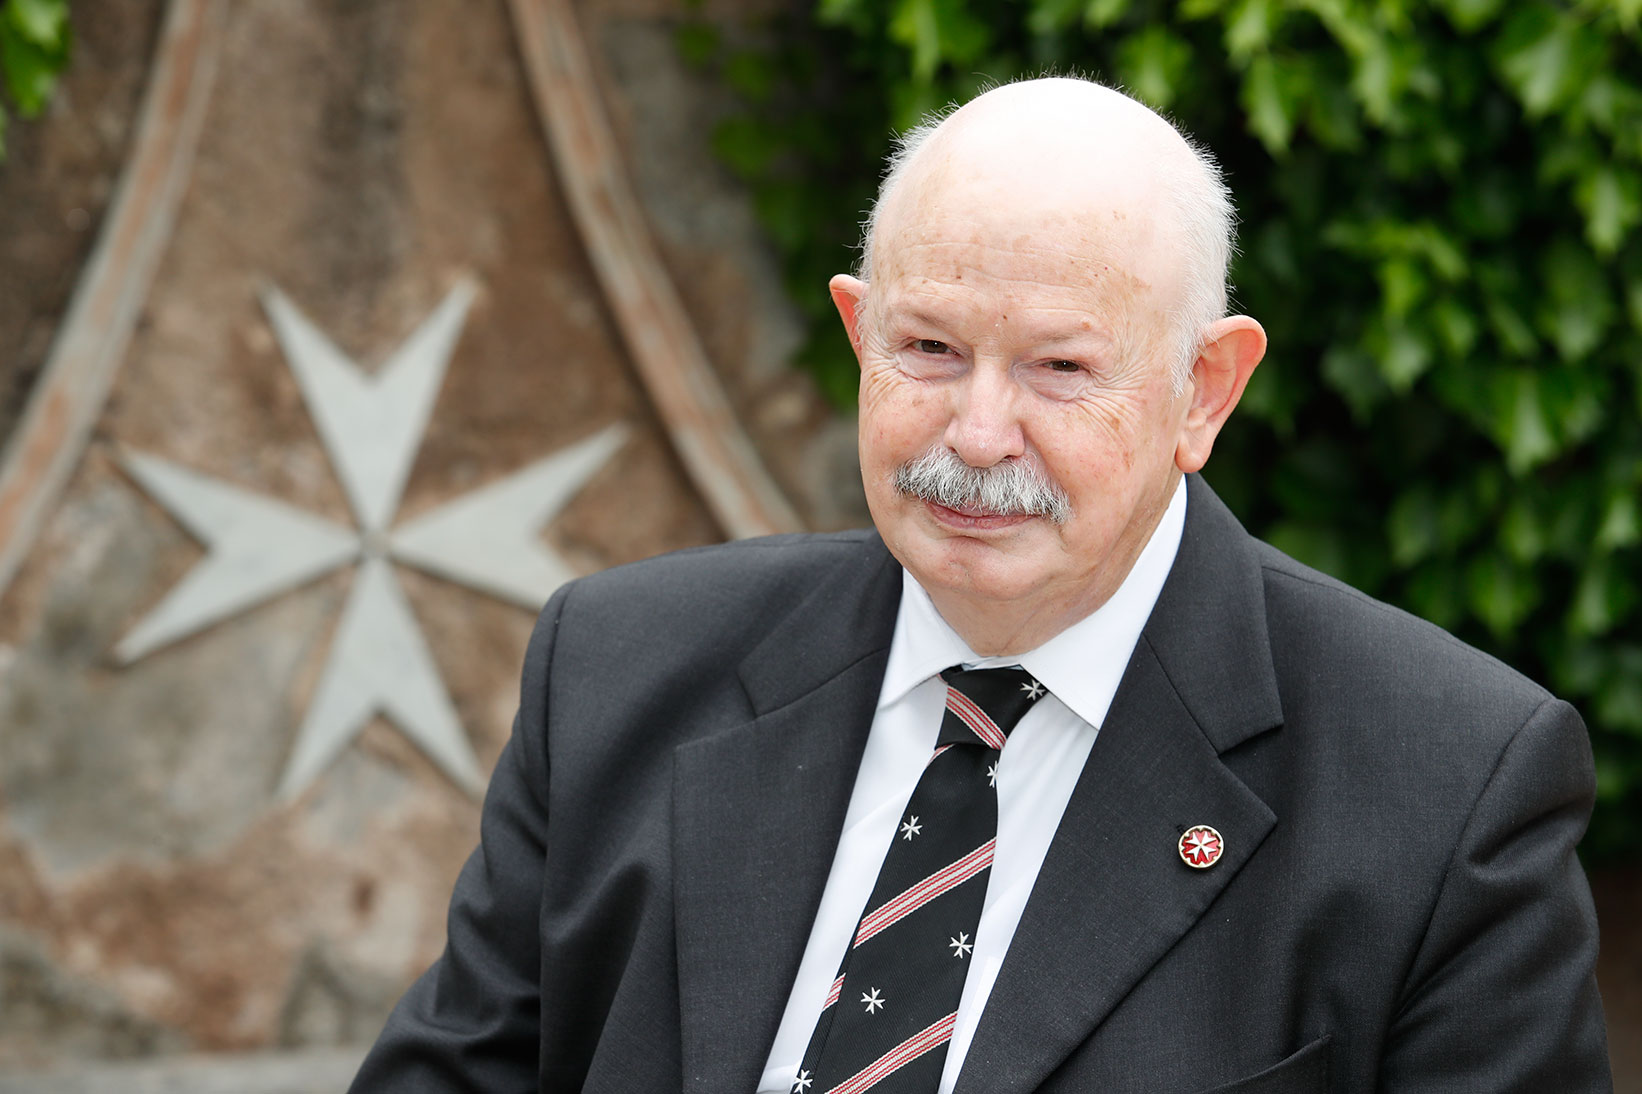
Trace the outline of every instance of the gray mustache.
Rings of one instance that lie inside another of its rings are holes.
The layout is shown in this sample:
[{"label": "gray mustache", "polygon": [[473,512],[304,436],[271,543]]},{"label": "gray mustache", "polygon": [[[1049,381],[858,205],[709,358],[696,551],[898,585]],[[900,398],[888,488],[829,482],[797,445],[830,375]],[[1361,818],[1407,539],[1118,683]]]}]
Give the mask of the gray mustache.
[{"label": "gray mustache", "polygon": [[994,515],[1042,515],[1057,524],[1064,524],[1072,515],[1069,497],[1034,462],[1012,457],[990,467],[971,467],[947,447],[937,445],[922,456],[899,466],[893,474],[893,486],[902,493],[954,509],[978,509]]}]

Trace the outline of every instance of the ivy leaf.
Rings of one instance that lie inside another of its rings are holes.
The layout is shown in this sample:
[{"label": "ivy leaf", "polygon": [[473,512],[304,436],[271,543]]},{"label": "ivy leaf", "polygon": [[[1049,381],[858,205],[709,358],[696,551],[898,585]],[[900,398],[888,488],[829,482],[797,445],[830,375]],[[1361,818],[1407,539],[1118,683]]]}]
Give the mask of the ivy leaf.
[{"label": "ivy leaf", "polygon": [[1375,408],[1389,396],[1389,389],[1377,369],[1373,357],[1365,351],[1349,345],[1335,344],[1326,351],[1321,363],[1321,372],[1326,382],[1344,398],[1356,422],[1367,422]]},{"label": "ivy leaf", "polygon": [[1498,61],[1502,73],[1530,117],[1542,116],[1574,97],[1595,73],[1604,70],[1601,40],[1590,35],[1582,24],[1573,17],[1542,4],[1523,7],[1511,19],[1499,42]]},{"label": "ivy leaf", "polygon": [[1479,323],[1471,309],[1452,297],[1445,296],[1431,304],[1430,315],[1434,326],[1450,356],[1457,358],[1467,357],[1476,344],[1480,331]]},{"label": "ivy leaf", "polygon": [[1642,651],[1634,647],[1622,647],[1614,656],[1615,665],[1596,696],[1595,713],[1603,725],[1642,737]]},{"label": "ivy leaf", "polygon": [[1386,523],[1393,564],[1406,569],[1434,552],[1438,542],[1438,506],[1433,487],[1423,483],[1404,491],[1393,503]]},{"label": "ivy leaf", "polygon": [[1609,551],[1634,545],[1642,540],[1642,512],[1639,508],[1637,489],[1640,484],[1632,483],[1628,488],[1615,491],[1610,494],[1594,539],[1597,548]]},{"label": "ivy leaf", "polygon": [[1165,110],[1172,104],[1189,73],[1192,63],[1192,53],[1188,44],[1163,26],[1153,24],[1127,39],[1119,49],[1120,69],[1130,92],[1156,109]]},{"label": "ivy leaf", "polygon": [[1430,344],[1410,325],[1393,320],[1382,327],[1377,337],[1372,340],[1376,345],[1380,373],[1394,393],[1403,394],[1410,390],[1415,382],[1432,364],[1434,357]]},{"label": "ivy leaf", "polygon": [[1224,39],[1228,54],[1235,61],[1248,58],[1265,49],[1271,40],[1276,13],[1273,0],[1241,0],[1226,20]]},{"label": "ivy leaf", "polygon": [[1513,474],[1520,475],[1555,455],[1557,448],[1540,395],[1536,375],[1528,369],[1517,369],[1502,377],[1501,392],[1494,418],[1494,435],[1506,456],[1507,466]]},{"label": "ivy leaf", "polygon": [[1411,245],[1443,280],[1451,282],[1459,281],[1467,274],[1469,266],[1463,253],[1453,240],[1441,227],[1429,222],[1422,222],[1414,227],[1411,234]]},{"label": "ivy leaf", "polygon": [[1304,117],[1306,126],[1319,142],[1332,149],[1344,152],[1356,152],[1362,147],[1364,135],[1360,112],[1348,88],[1336,80],[1321,78],[1312,81],[1312,92],[1308,97]]},{"label": "ivy leaf", "polygon": [[1357,57],[1351,81],[1351,89],[1367,116],[1375,123],[1385,125],[1392,117],[1396,100],[1406,84],[1407,72],[1399,70],[1399,60],[1384,38],[1377,38]]},{"label": "ivy leaf", "polygon": [[1548,416],[1559,439],[1559,447],[1565,449],[1588,439],[1607,421],[1608,377],[1600,373],[1592,374],[1587,362],[1582,361],[1573,367],[1550,365],[1539,370],[1542,395]]},{"label": "ivy leaf", "polygon": [[1504,4],[1504,0],[1439,0],[1439,6],[1455,28],[1463,34],[1473,33],[1492,21],[1499,13]]},{"label": "ivy leaf", "polygon": [[1586,219],[1586,237],[1600,254],[1610,255],[1617,251],[1625,236],[1642,218],[1642,178],[1633,170],[1626,170],[1612,163],[1599,165],[1583,175],[1574,189],[1575,199]]},{"label": "ivy leaf", "polygon": [[66,0],[8,0],[4,14],[6,19],[22,37],[48,54],[54,54],[65,48],[67,43],[68,11]]},{"label": "ivy leaf", "polygon": [[1346,53],[1354,58],[1375,46],[1389,10],[1383,4],[1378,12],[1368,10],[1366,5],[1349,3],[1344,0],[1305,0],[1299,4],[1290,3],[1289,7],[1299,7],[1315,15]]},{"label": "ivy leaf", "polygon": [[866,0],[820,0],[817,12],[817,21],[823,25],[848,26],[864,33],[869,24]]},{"label": "ivy leaf", "polygon": [[1539,342],[1530,325],[1521,315],[1513,303],[1495,294],[1487,300],[1486,309],[1491,329],[1509,356],[1517,358],[1531,358],[1538,350]]},{"label": "ivy leaf", "polygon": [[1384,310],[1390,316],[1401,318],[1406,316],[1417,302],[1425,298],[1429,285],[1421,266],[1406,256],[1396,256],[1381,262],[1376,273],[1380,283]]},{"label": "ivy leaf", "polygon": [[61,66],[61,62],[21,35],[9,21],[0,21],[0,67],[4,72],[7,88],[20,113],[25,117],[37,117],[43,109],[55,85],[56,75]]},{"label": "ivy leaf", "polygon": [[1222,11],[1227,7],[1231,0],[1181,0],[1178,12],[1179,17],[1186,20],[1199,20],[1206,19]]},{"label": "ivy leaf", "polygon": [[1118,22],[1128,11],[1131,5],[1131,0],[1087,0],[1083,9],[1083,21],[1085,26],[1091,29],[1100,29]]},{"label": "ivy leaf", "polygon": [[1499,541],[1515,561],[1526,564],[1534,562],[1545,552],[1546,538],[1542,517],[1528,500],[1519,494],[1508,505],[1500,524]]},{"label": "ivy leaf", "polygon": [[1616,14],[1621,25],[1630,30],[1635,30],[1639,22],[1642,22],[1642,0],[1585,0],[1585,7],[1599,13],[1606,9]]},{"label": "ivy leaf", "polygon": [[1538,588],[1531,572],[1519,567],[1503,556],[1484,555],[1473,560],[1466,573],[1467,601],[1478,618],[1497,636],[1509,635],[1528,616],[1538,600]]},{"label": "ivy leaf", "polygon": [[1560,238],[1547,250],[1542,265],[1542,274],[1548,292],[1538,315],[1538,326],[1551,338],[1564,362],[1583,359],[1601,342],[1616,317],[1617,307],[1604,269],[1588,250],[1566,238]]},{"label": "ivy leaf", "polygon": [[1637,602],[1637,590],[1634,578],[1625,568],[1614,565],[1611,555],[1593,560],[1584,566],[1570,604],[1568,619],[1569,630],[1575,635],[1593,637],[1608,633],[1626,617]]},{"label": "ivy leaf", "polygon": [[1581,115],[1603,132],[1613,133],[1621,129],[1634,127],[1642,114],[1642,91],[1632,84],[1626,83],[1613,73],[1604,71],[1594,76],[1587,86],[1578,104],[1577,115]]},{"label": "ivy leaf", "polygon": [[[1642,332],[1642,277],[1633,275],[1625,277],[1625,308],[1631,327],[1638,332]],[[1638,392],[1642,395],[1642,385],[1638,385]]]},{"label": "ivy leaf", "polygon": [[1286,70],[1271,55],[1259,55],[1252,61],[1242,83],[1242,99],[1248,127],[1272,155],[1279,157],[1289,149],[1297,118],[1300,98],[1290,72]]},{"label": "ivy leaf", "polygon": [[985,25],[974,18],[965,8],[964,0],[898,0],[889,25],[889,37],[912,52],[912,71],[916,80],[928,83],[942,63],[962,65],[971,62],[985,49],[990,37]]},{"label": "ivy leaf", "polygon": [[1077,19],[1085,0],[1033,0],[1027,19],[1028,31],[1039,36],[1047,36],[1066,30]]}]

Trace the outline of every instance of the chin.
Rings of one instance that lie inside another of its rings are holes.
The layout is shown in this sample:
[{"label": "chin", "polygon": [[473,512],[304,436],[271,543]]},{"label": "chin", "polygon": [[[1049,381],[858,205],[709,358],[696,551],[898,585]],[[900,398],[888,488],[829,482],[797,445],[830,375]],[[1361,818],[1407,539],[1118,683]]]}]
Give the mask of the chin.
[{"label": "chin", "polygon": [[965,537],[936,538],[920,536],[914,542],[892,548],[892,553],[926,590],[946,590],[978,599],[1006,601],[1025,597],[1032,593],[1038,583],[1032,579],[1033,564],[1000,546]]}]

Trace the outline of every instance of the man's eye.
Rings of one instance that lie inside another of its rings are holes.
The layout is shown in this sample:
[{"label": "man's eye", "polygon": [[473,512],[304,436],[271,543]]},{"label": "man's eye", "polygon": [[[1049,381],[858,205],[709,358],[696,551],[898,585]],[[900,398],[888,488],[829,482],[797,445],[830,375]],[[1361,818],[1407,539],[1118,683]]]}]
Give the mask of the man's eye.
[{"label": "man's eye", "polygon": [[1078,363],[1067,360],[1055,360],[1046,363],[1046,367],[1055,372],[1070,373],[1079,371],[1081,367]]},{"label": "man's eye", "polygon": [[941,355],[947,353],[949,348],[946,343],[932,339],[920,339],[915,341],[914,346],[919,352],[932,355]]}]

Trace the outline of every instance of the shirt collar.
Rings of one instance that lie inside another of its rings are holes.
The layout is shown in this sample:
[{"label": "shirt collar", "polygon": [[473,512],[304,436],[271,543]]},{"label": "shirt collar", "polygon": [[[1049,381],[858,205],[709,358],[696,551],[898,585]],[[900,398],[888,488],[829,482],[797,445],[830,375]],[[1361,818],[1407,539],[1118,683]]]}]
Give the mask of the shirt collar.
[{"label": "shirt collar", "polygon": [[1123,583],[1102,606],[1031,651],[1017,656],[982,658],[943,620],[924,588],[903,569],[903,590],[878,707],[882,708],[902,698],[920,683],[956,663],[970,668],[1021,665],[1082,720],[1097,728],[1103,722],[1130,657],[1175,559],[1183,532],[1187,494],[1182,476],[1163,515]]}]

